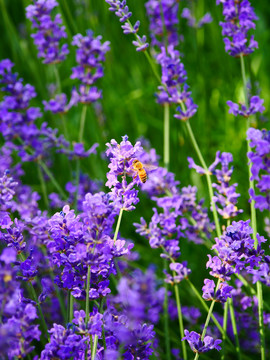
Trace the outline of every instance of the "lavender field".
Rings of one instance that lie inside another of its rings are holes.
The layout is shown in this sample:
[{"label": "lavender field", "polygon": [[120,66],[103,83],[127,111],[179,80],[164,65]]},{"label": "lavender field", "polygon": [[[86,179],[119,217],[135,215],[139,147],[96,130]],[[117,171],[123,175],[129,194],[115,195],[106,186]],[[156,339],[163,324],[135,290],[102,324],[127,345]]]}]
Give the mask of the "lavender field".
[{"label": "lavender field", "polygon": [[149,360],[166,360],[215,359],[227,360],[270,359],[270,134],[269,125],[270,9],[267,2],[242,0],[0,0],[0,142],[0,360]]}]

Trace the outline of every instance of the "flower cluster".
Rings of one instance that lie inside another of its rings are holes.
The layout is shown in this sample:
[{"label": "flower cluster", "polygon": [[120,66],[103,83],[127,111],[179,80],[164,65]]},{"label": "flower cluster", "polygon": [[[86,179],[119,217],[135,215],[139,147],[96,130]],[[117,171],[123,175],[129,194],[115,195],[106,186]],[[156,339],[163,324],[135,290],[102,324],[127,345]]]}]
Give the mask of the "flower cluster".
[{"label": "flower cluster", "polygon": [[[123,139],[119,145],[114,138],[111,142],[106,144],[107,148],[106,155],[110,158],[109,171],[107,174],[107,180],[106,184],[111,190],[111,195],[115,208],[131,211],[139,201],[138,194],[138,190],[133,189],[135,185],[139,185],[141,182],[137,171],[134,170],[133,161],[136,160],[140,160],[140,155],[142,154],[143,150],[139,141],[133,146],[126,135],[122,137]],[[128,183],[127,180],[127,175],[132,176],[132,181]],[[118,178],[119,176],[123,177],[121,183]]]},{"label": "flower cluster", "polygon": [[209,259],[206,266],[211,269],[210,274],[215,277],[219,278],[223,281],[230,280],[232,273],[240,274],[244,271],[246,271],[253,274],[253,281],[256,282],[255,277],[254,277],[257,273],[257,267],[268,263],[268,257],[264,255],[264,249],[263,251],[260,244],[267,240],[258,234],[257,235],[258,246],[255,250],[255,241],[251,237],[253,230],[249,225],[249,221],[241,221],[237,222],[233,221],[232,225],[228,226],[224,234],[219,238],[215,239],[216,243],[212,248],[217,252],[218,256],[214,256],[208,255]]},{"label": "flower cluster", "polygon": [[176,118],[185,121],[192,117],[196,113],[197,109],[197,105],[193,101],[191,97],[191,93],[188,89],[188,85],[186,83],[186,72],[183,64],[180,59],[180,53],[176,50],[175,50],[173,45],[169,45],[167,48],[163,47],[161,48],[161,52],[157,55],[156,60],[161,66],[162,71],[162,75],[161,79],[162,85],[158,87],[159,91],[157,95],[157,102],[162,104],[169,103],[180,104],[181,106],[177,107],[177,113],[173,116]]},{"label": "flower cluster", "polygon": [[257,182],[256,188],[264,195],[256,195],[254,190],[250,189],[249,191],[251,199],[255,201],[255,207],[261,211],[266,210],[270,210],[270,163],[269,159],[270,149],[270,131],[264,130],[261,131],[257,129],[251,128],[247,130],[247,138],[250,142],[250,147],[255,149],[247,154],[251,164],[251,180],[256,180]]},{"label": "flower cluster", "polygon": [[103,66],[102,64],[105,60],[105,55],[107,51],[109,51],[109,41],[101,42],[102,37],[100,36],[94,37],[93,32],[88,29],[86,37],[80,34],[74,36],[72,44],[78,48],[76,52],[76,59],[78,66],[72,68],[72,72],[71,79],[78,79],[81,83],[79,87],[77,95],[78,101],[85,104],[92,103],[101,98],[101,91],[96,88],[98,87],[92,86],[99,78],[103,77]]},{"label": "flower cluster", "polygon": [[249,29],[255,29],[256,26],[254,22],[257,18],[255,13],[248,0],[217,0],[217,4],[222,3],[223,7],[223,13],[225,20],[224,22],[220,22],[220,26],[222,27],[222,35],[226,37],[224,39],[225,47],[225,51],[229,53],[232,56],[237,57],[235,56],[247,55],[251,53],[258,47],[258,43],[254,40],[254,36],[252,34],[249,38],[248,33]]},{"label": "flower cluster", "polygon": [[62,24],[62,19],[60,14],[57,14],[53,20],[52,15],[52,11],[58,4],[56,0],[37,0],[33,5],[29,5],[26,9],[26,16],[32,23],[32,27],[38,31],[36,33],[31,35],[38,50],[38,57],[44,58],[43,62],[47,64],[51,64],[60,62],[65,60],[66,56],[69,52],[67,44],[60,45],[60,40],[67,37],[65,28]]},{"label": "flower cluster", "polygon": [[37,317],[36,307],[23,297],[22,290],[16,276],[17,270],[16,265],[16,253],[15,248],[4,248],[0,256],[0,296],[1,316],[0,333],[1,337],[0,346],[0,354],[3,359],[8,356],[9,359],[16,358],[20,358],[24,357],[31,352],[34,348],[31,344],[33,340],[39,340],[41,333],[37,325],[33,324],[33,322]]},{"label": "flower cluster", "polygon": [[[216,155],[215,161],[211,164],[207,170],[195,164],[194,160],[188,156],[189,168],[193,168],[200,174],[206,174],[206,172],[213,174],[216,178],[218,183],[214,183],[212,186],[217,190],[213,198],[213,202],[217,205],[217,211],[222,215],[224,219],[229,219],[236,216],[243,211],[236,206],[238,197],[241,195],[236,192],[236,188],[238,184],[229,185],[233,171],[233,167],[230,168],[229,165],[233,160],[232,154],[218,151]],[[220,164],[221,168],[220,170],[216,167]]]},{"label": "flower cluster", "polygon": [[204,353],[209,351],[213,349],[220,351],[221,349],[222,348],[218,345],[223,341],[219,339],[214,340],[211,336],[205,336],[202,342],[201,337],[201,335],[193,331],[189,332],[188,330],[184,330],[185,337],[182,338],[182,341],[187,340],[193,352],[198,353]]},{"label": "flower cluster", "polygon": [[178,46],[180,37],[177,28],[179,23],[178,14],[179,7],[178,3],[173,0],[148,0],[145,5],[148,17],[150,21],[150,25],[149,29],[151,34],[152,46],[157,46],[160,48],[168,43],[169,45]]},{"label": "flower cluster", "polygon": [[196,21],[196,19],[192,14],[191,10],[188,8],[184,8],[182,12],[181,17],[187,19],[188,22],[188,26],[195,28],[200,28],[204,25],[208,23],[211,23],[213,20],[210,14],[211,13],[206,13],[200,20]]},{"label": "flower cluster", "polygon": [[129,19],[132,15],[132,12],[130,12],[128,6],[126,5],[127,1],[125,0],[122,1],[118,0],[105,0],[110,6],[109,10],[115,13],[116,16],[119,17],[119,21],[124,24],[121,26],[123,30],[124,34],[134,34],[136,38],[136,41],[133,41],[133,45],[135,46],[137,51],[143,51],[147,49],[149,45],[147,42],[147,38],[144,34],[141,38],[137,33],[139,29],[140,23],[138,20],[134,25],[134,26],[130,23]]},{"label": "flower cluster", "polygon": [[256,95],[257,96],[252,96],[249,100],[249,106],[247,107],[246,105],[233,103],[232,101],[227,101],[227,105],[229,106],[229,113],[234,114],[232,115],[236,116],[240,115],[246,118],[259,112],[262,113],[264,112],[265,108],[263,105],[264,101],[263,99],[260,99],[260,97]]}]

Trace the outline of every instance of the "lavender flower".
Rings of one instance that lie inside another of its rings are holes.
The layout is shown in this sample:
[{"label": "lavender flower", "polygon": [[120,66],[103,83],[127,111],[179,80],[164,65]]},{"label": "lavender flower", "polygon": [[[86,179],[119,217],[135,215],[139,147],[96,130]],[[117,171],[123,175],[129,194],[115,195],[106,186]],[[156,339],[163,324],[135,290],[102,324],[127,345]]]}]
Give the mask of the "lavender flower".
[{"label": "lavender flower", "polygon": [[105,0],[110,6],[109,11],[115,12],[115,15],[120,18],[119,21],[124,24],[121,26],[124,31],[124,34],[128,34],[132,33],[135,34],[136,40],[137,41],[133,41],[133,43],[136,47],[137,52],[138,51],[143,51],[147,49],[149,45],[147,42],[146,36],[144,34],[141,38],[137,33],[139,29],[140,22],[138,21],[137,21],[134,26],[130,23],[129,19],[132,15],[132,12],[130,12],[128,6],[126,5],[127,1],[125,0],[122,1],[118,0]]},{"label": "lavender flower", "polygon": [[[205,174],[207,172],[216,176],[218,183],[213,183],[212,187],[217,190],[214,195],[213,200],[217,207],[217,211],[222,215],[224,219],[229,219],[238,215],[238,214],[243,212],[243,210],[236,208],[237,200],[240,194],[236,193],[236,188],[238,184],[229,185],[233,171],[233,167],[229,169],[229,165],[233,160],[232,154],[228,153],[220,153],[220,151],[217,151],[215,160],[209,167],[207,171],[203,168],[195,164],[194,160],[188,156],[189,168],[193,168],[200,174]],[[222,165],[220,170],[216,167],[220,164]]]},{"label": "lavender flower", "polygon": [[41,353],[40,360],[49,360],[53,357],[58,358],[65,360],[72,358],[75,360],[81,360],[83,359],[86,347],[85,340],[86,342],[87,338],[76,334],[73,329],[65,329],[62,325],[54,324],[52,328],[49,331],[51,340],[47,345],[46,343],[45,349]]},{"label": "lavender flower", "polygon": [[236,116],[240,115],[247,118],[248,117],[252,115],[254,115],[258,112],[263,113],[265,109],[266,108],[262,105],[264,101],[264,100],[259,98],[259,96],[255,95],[257,96],[252,96],[249,101],[250,103],[249,107],[247,109],[246,105],[242,104],[239,105],[231,101],[227,101],[227,105],[230,107],[229,112]]},{"label": "lavender flower", "polygon": [[235,56],[247,55],[253,52],[255,48],[258,48],[258,43],[254,39],[254,35],[248,36],[248,31],[251,29],[255,29],[256,25],[255,25],[254,21],[258,19],[255,13],[253,8],[248,0],[242,0],[238,1],[234,0],[217,0],[217,4],[222,3],[223,7],[223,14],[226,22],[220,22],[220,26],[222,27],[222,35],[226,37],[224,39],[225,47],[225,51],[227,52],[232,56],[237,57]]},{"label": "lavender flower", "polygon": [[219,351],[222,350],[220,349],[222,348],[218,345],[223,341],[219,339],[214,340],[213,338],[209,336],[205,336],[205,337],[202,342],[201,337],[201,335],[193,331],[189,332],[189,331],[185,329],[184,331],[185,337],[182,338],[182,341],[187,340],[193,352],[198,353],[204,353],[210,351],[210,350],[215,349]]},{"label": "lavender flower", "polygon": [[211,23],[213,20],[210,14],[211,13],[206,13],[200,20],[196,21],[196,19],[192,14],[190,9],[188,8],[184,8],[182,12],[181,17],[187,19],[188,21],[188,26],[195,28],[200,28],[204,25],[208,23]]},{"label": "lavender flower", "polygon": [[205,300],[210,301],[214,300],[218,302],[224,303],[228,300],[227,299],[232,297],[231,291],[233,287],[228,285],[226,282],[221,282],[216,292],[215,291],[215,284],[213,280],[205,279],[204,281],[204,285],[202,289],[203,290],[203,294],[202,296]]},{"label": "lavender flower", "polygon": [[101,43],[102,36],[94,37],[93,32],[89,29],[86,36],[79,34],[74,36],[72,44],[77,47],[76,54],[76,60],[79,66],[72,68],[72,72],[71,79],[78,79],[81,83],[77,92],[73,90],[71,101],[75,103],[78,101],[86,104],[94,102],[101,97],[101,91],[92,85],[100,78],[103,77],[103,66],[102,64],[105,60],[105,53],[110,50],[108,41]]},{"label": "lavender flower", "polygon": [[256,180],[257,182],[256,186],[262,195],[257,195],[251,188],[249,191],[250,196],[255,202],[255,207],[262,211],[266,209],[270,210],[270,164],[269,160],[270,148],[270,131],[264,130],[261,131],[257,129],[250,128],[247,132],[247,139],[250,140],[250,147],[255,149],[247,154],[251,164],[251,174],[252,172],[251,180]]},{"label": "lavender flower", "polygon": [[[111,190],[111,194],[115,207],[119,209],[123,208],[124,210],[129,211],[135,209],[135,205],[139,202],[138,191],[134,189],[134,186],[140,184],[140,180],[135,171],[132,164],[135,159],[139,159],[143,149],[139,141],[133,146],[128,139],[127,135],[123,137],[122,143],[118,144],[114,139],[105,145],[108,147],[105,155],[110,156],[109,172],[107,174],[107,180],[106,184]],[[133,176],[132,182],[128,183],[127,180],[127,175]],[[118,181],[118,176],[122,176],[122,182]]]},{"label": "lavender flower", "polygon": [[179,106],[177,109],[178,113],[173,116],[179,119],[185,121],[192,117],[196,113],[197,109],[197,105],[193,103],[191,96],[191,92],[188,91],[188,86],[186,83],[186,72],[183,64],[180,60],[180,53],[174,49],[173,45],[169,45],[166,50],[163,46],[161,49],[161,53],[157,55],[156,60],[161,65],[162,73],[162,77],[161,79],[162,85],[158,87],[159,91],[157,95],[157,102],[162,104],[167,103],[182,104],[182,107]]},{"label": "lavender flower", "polygon": [[31,35],[38,50],[38,57],[44,58],[43,62],[47,64],[57,63],[65,60],[67,54],[69,53],[67,44],[60,45],[60,40],[67,37],[66,31],[64,26],[62,26],[62,19],[60,14],[57,14],[53,20],[51,13],[53,9],[58,5],[57,1],[53,0],[37,0],[34,5],[29,5],[26,9],[26,16],[32,23],[32,27],[38,31],[36,33]]},{"label": "lavender flower", "polygon": [[152,44],[154,47],[155,45],[160,48],[168,43],[170,45],[177,46],[179,43],[178,26],[179,22],[178,15],[178,11],[179,7],[178,3],[173,0],[161,0],[163,1],[155,0],[148,0],[145,5],[146,9],[150,22],[150,26],[149,28],[151,36]]}]

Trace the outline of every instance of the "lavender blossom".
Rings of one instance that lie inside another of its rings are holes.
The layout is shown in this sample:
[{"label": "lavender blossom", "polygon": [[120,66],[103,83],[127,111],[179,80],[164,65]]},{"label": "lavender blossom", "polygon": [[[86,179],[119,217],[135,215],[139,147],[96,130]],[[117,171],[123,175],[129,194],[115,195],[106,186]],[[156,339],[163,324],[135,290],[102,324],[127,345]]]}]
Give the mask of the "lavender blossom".
[{"label": "lavender blossom", "polygon": [[76,334],[74,330],[64,328],[62,325],[54,324],[52,328],[49,331],[51,340],[47,345],[46,343],[45,349],[41,353],[40,360],[49,360],[53,357],[58,358],[65,360],[72,358],[75,360],[83,360],[86,347],[85,340],[86,342],[87,338]]},{"label": "lavender blossom", "polygon": [[200,28],[204,25],[208,23],[211,23],[213,20],[210,14],[211,13],[206,13],[200,20],[196,21],[196,19],[192,14],[190,9],[188,8],[184,8],[182,12],[181,17],[187,19],[188,21],[188,26],[195,28]]},{"label": "lavender blossom", "polygon": [[231,291],[233,287],[228,285],[226,282],[221,282],[216,292],[215,291],[215,284],[213,280],[205,279],[204,282],[205,285],[202,287],[203,293],[202,297],[206,300],[208,301],[212,301],[214,300],[218,302],[224,303],[228,300],[227,299],[232,297]]},{"label": "lavender blossom", "polygon": [[[238,184],[229,185],[233,171],[233,167],[230,168],[229,165],[233,160],[232,154],[223,152],[217,151],[215,160],[209,167],[207,171],[200,166],[196,165],[192,158],[188,157],[189,168],[193,168],[200,174],[204,174],[208,171],[209,174],[213,174],[216,178],[218,183],[213,183],[212,187],[217,190],[214,195],[213,200],[215,203],[218,211],[220,215],[222,215],[224,219],[229,219],[238,215],[238,214],[243,212],[243,210],[236,208],[237,200],[240,195],[236,192],[236,188]],[[220,170],[216,167],[220,164],[221,168]]]},{"label": "lavender blossom", "polygon": [[[134,160],[139,159],[143,150],[139,141],[133,146],[128,139],[128,135],[122,137],[123,139],[119,145],[114,139],[105,145],[108,147],[105,155],[110,156],[109,172],[107,174],[107,180],[106,184],[111,190],[112,199],[116,208],[128,211],[135,209],[135,205],[139,202],[138,191],[134,189],[134,185],[139,185],[141,182],[136,171],[135,172],[132,164]],[[133,177],[131,182],[127,183],[127,174]],[[117,180],[119,176],[122,176],[122,181]]]},{"label": "lavender blossom", "polygon": [[246,118],[250,116],[254,115],[258,112],[262,113],[265,111],[265,107],[263,106],[264,100],[259,98],[259,96],[255,95],[257,96],[252,96],[249,100],[250,103],[248,109],[246,105],[242,104],[239,105],[231,101],[227,101],[227,105],[230,107],[229,112],[236,116],[240,115]]},{"label": "lavender blossom", "polygon": [[144,34],[141,38],[137,33],[139,29],[140,22],[138,21],[136,22],[134,26],[130,23],[129,19],[132,15],[132,12],[130,12],[128,6],[126,5],[127,1],[125,0],[122,1],[118,0],[105,0],[110,6],[109,11],[110,11],[114,12],[117,17],[119,17],[119,21],[124,24],[121,26],[124,32],[124,34],[128,34],[132,33],[135,34],[136,39],[137,40],[132,42],[135,46],[137,51],[143,51],[147,49],[149,45],[147,42],[146,36]]},{"label": "lavender blossom", "polygon": [[177,29],[179,22],[178,15],[178,11],[179,7],[178,3],[173,0],[148,0],[145,5],[148,17],[150,21],[150,25],[149,29],[151,34],[152,46],[157,46],[160,48],[168,43],[169,45],[178,46],[180,37],[178,34],[178,29]]},{"label": "lavender blossom", "polygon": [[257,196],[253,189],[250,189],[249,192],[251,199],[255,201],[255,207],[261,211],[266,210],[270,210],[270,164],[269,160],[270,148],[270,131],[264,130],[261,131],[257,129],[250,128],[247,132],[247,139],[250,140],[250,147],[255,149],[247,154],[251,164],[251,180],[256,180],[257,182],[256,186],[261,194]]},{"label": "lavender blossom", "polygon": [[184,331],[185,337],[182,338],[182,341],[187,340],[190,346],[192,351],[196,353],[204,353],[209,351],[213,349],[220,351],[221,349],[222,348],[218,345],[223,341],[219,339],[214,340],[213,338],[209,336],[205,336],[202,342],[201,337],[201,335],[193,331],[189,332],[189,331],[185,329]]},{"label": "lavender blossom", "polygon": [[53,20],[51,13],[53,9],[58,6],[58,2],[54,0],[37,0],[33,5],[29,5],[26,9],[26,16],[32,23],[32,27],[38,31],[36,33],[31,35],[38,50],[38,57],[44,58],[43,62],[46,64],[51,64],[60,62],[65,60],[66,56],[69,52],[67,44],[60,45],[60,40],[67,37],[65,28],[62,24],[62,19],[60,14],[57,14]]},{"label": "lavender blossom", "polygon": [[77,46],[76,55],[76,60],[79,66],[72,68],[72,72],[71,79],[78,79],[81,83],[78,91],[73,90],[72,95],[71,102],[80,102],[85,104],[94,102],[102,97],[101,91],[92,85],[100,78],[103,77],[103,66],[102,64],[105,60],[105,53],[110,50],[108,41],[101,43],[102,36],[95,37],[92,31],[88,29],[86,37],[80,34],[74,35],[72,45]]},{"label": "lavender blossom", "polygon": [[167,103],[182,104],[182,107],[178,106],[177,110],[179,113],[175,113],[174,117],[179,119],[185,121],[192,117],[196,113],[197,109],[197,105],[193,103],[191,96],[191,92],[188,91],[188,86],[186,83],[186,72],[183,64],[180,59],[180,53],[174,49],[173,45],[169,45],[166,50],[163,46],[161,49],[161,53],[157,55],[156,60],[161,65],[162,73],[162,77],[161,79],[162,85],[158,87],[159,91],[157,95],[157,102],[162,104]]},{"label": "lavender blossom", "polygon": [[237,57],[235,56],[247,55],[253,52],[255,48],[258,48],[258,43],[254,39],[253,35],[249,36],[248,33],[250,29],[255,29],[256,25],[255,25],[254,21],[258,19],[255,13],[253,8],[248,0],[242,0],[238,1],[234,0],[216,0],[217,4],[222,3],[223,7],[223,13],[225,20],[224,22],[220,22],[220,26],[222,27],[222,35],[226,37],[224,39],[225,47],[225,51],[229,53],[232,56]]}]

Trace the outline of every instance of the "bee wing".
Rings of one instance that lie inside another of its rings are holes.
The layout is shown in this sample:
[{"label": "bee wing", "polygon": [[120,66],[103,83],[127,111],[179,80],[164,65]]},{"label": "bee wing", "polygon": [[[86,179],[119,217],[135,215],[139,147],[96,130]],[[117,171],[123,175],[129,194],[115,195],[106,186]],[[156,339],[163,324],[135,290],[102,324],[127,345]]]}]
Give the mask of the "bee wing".
[{"label": "bee wing", "polygon": [[159,167],[154,165],[148,164],[143,164],[143,168],[144,166],[145,170],[152,171],[157,169]]}]

